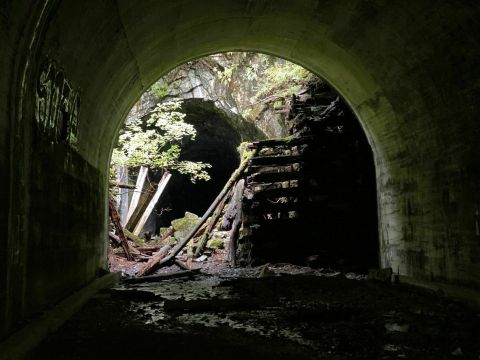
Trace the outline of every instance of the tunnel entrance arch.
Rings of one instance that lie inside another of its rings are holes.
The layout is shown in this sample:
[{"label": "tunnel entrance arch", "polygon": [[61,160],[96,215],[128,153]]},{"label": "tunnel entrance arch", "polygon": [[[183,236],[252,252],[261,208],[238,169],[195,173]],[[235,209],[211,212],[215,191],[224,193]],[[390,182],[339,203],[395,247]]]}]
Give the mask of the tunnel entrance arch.
[{"label": "tunnel entrance arch", "polygon": [[[433,3],[386,4],[381,1],[346,1],[326,2],[318,0],[283,1],[213,0],[207,4],[192,0],[183,0],[169,3],[146,0],[139,6],[125,0],[108,0],[101,3],[47,0],[34,4],[20,0],[13,5],[1,8],[0,33],[4,76],[0,77],[2,96],[0,107],[2,115],[0,144],[5,155],[0,164],[5,173],[3,197],[8,206],[3,212],[1,225],[8,233],[2,253],[5,278],[1,284],[7,329],[15,318],[23,318],[94,278],[99,267],[104,265],[104,240],[106,236],[106,172],[114,136],[130,107],[155,78],[187,60],[220,51],[258,51],[282,57],[302,65],[326,80],[344,97],[362,123],[374,152],[377,182],[381,263],[404,275],[478,285],[480,243],[476,229],[478,201],[478,124],[476,110],[479,49],[474,34],[478,33],[477,8],[473,5],[454,6],[448,1],[431,11]],[[79,91],[81,101],[76,149],[52,142],[34,129],[35,90],[46,55],[57,63],[72,86]],[[61,266],[65,277],[50,284],[50,277]],[[44,257],[60,259],[36,272]],[[47,213],[63,220],[58,224],[44,217]],[[63,247],[65,233],[71,234],[72,241]],[[452,68],[469,69],[464,72],[454,72]],[[42,151],[35,153],[28,151],[36,147]],[[73,211],[67,204],[76,203]]]},{"label": "tunnel entrance arch", "polygon": [[[277,93],[277,101],[268,112],[271,121],[272,113],[285,113],[274,120],[281,122],[283,137],[291,136],[311,140],[289,149],[262,149],[261,154],[296,154],[302,161],[293,166],[301,168],[288,183],[253,181],[249,178],[245,192],[269,190],[276,186],[291,187],[293,197],[268,198],[248,204],[244,198],[244,208],[257,207],[251,214],[244,213],[243,232],[256,234],[240,236],[255,248],[244,253],[245,245],[238,249],[239,263],[244,264],[285,261],[362,272],[378,266],[378,240],[374,166],[372,153],[363,129],[346,104],[332,88],[308,71],[300,75],[300,68],[288,62],[285,69],[284,60],[256,53],[231,52],[197,59],[176,68],[147,91],[132,109],[128,118],[146,119],[156,105],[176,97],[184,98],[184,106],[191,100],[212,100],[218,107],[217,112],[227,111],[236,120],[224,118],[225,125],[233,121],[235,129],[231,129],[238,137],[236,146],[240,145],[240,136],[245,140],[260,140],[264,135],[254,129],[254,123],[263,121],[256,115],[255,120],[241,110],[250,109],[257,115],[260,106],[265,112],[265,91],[273,98]],[[201,216],[225,184],[218,184],[216,193],[209,194],[204,191],[196,196],[207,201],[200,212],[192,210],[199,208],[194,195],[183,198],[176,190],[172,196],[170,190],[178,188],[178,179],[163,192],[161,204],[169,207],[169,212],[160,216],[150,215],[149,226],[139,234],[147,232],[148,239],[155,234],[155,222],[168,229],[171,220],[182,218],[186,210]],[[199,141],[206,122],[211,122],[204,110],[197,114],[195,107],[188,106],[183,107],[187,121],[200,126]],[[302,81],[293,79],[285,86],[270,79],[272,70],[279,76],[305,76]],[[197,153],[196,159],[213,163],[208,154]],[[264,70],[254,70],[256,75],[246,78],[242,77],[245,71],[260,68]],[[289,87],[296,83],[298,88],[286,94],[282,87]],[[281,166],[277,169],[263,169],[255,171],[292,171]],[[279,97],[284,104],[283,111],[275,111]],[[162,246],[182,235],[174,235],[158,245]],[[133,231],[132,223],[128,222],[127,229]],[[244,171],[250,175],[255,166]],[[269,211],[258,212],[264,205]],[[209,138],[216,138],[211,128]],[[189,247],[195,248],[197,237]],[[284,206],[272,205],[280,201]],[[215,67],[214,75],[208,72]],[[223,76],[229,77],[227,85]],[[275,206],[280,209],[278,213],[274,211]],[[280,137],[272,135],[265,129],[270,137]],[[271,71],[268,76],[262,71]],[[195,148],[203,149],[200,144]]]}]

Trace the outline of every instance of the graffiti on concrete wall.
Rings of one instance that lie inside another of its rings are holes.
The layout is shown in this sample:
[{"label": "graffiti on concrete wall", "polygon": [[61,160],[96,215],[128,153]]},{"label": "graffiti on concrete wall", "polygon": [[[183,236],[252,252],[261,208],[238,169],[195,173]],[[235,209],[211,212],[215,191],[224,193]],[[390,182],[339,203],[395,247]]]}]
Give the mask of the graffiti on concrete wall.
[{"label": "graffiti on concrete wall", "polygon": [[77,141],[78,122],[80,106],[80,96],[78,92],[67,79],[63,70],[59,69],[57,65],[54,61],[47,59],[41,69],[36,91],[36,106],[35,117],[40,131],[45,134],[52,140],[56,142],[63,142],[69,144],[73,147],[76,147]]}]

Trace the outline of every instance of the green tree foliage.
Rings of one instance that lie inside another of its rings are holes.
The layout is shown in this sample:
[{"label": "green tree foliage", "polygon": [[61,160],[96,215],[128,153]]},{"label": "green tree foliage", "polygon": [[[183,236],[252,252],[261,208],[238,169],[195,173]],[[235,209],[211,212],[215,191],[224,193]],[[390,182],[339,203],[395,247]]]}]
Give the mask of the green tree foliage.
[{"label": "green tree foliage", "polygon": [[206,170],[211,167],[209,163],[180,160],[182,145],[187,141],[194,141],[197,133],[194,127],[184,121],[185,114],[180,112],[181,100],[171,100],[157,105],[146,120],[134,118],[127,122],[119,138],[117,147],[113,151],[111,165],[131,167],[146,166],[150,168],[172,170],[189,176],[193,184],[198,180],[209,180],[210,176]]}]

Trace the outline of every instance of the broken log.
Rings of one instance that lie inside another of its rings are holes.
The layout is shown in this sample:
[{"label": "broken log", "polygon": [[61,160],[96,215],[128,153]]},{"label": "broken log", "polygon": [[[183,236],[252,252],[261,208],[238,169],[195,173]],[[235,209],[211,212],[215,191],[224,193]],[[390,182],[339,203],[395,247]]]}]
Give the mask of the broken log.
[{"label": "broken log", "polygon": [[280,172],[265,172],[255,173],[247,177],[247,184],[271,183],[276,182],[281,182],[301,179],[305,174],[301,171],[284,171]]},{"label": "broken log", "polygon": [[304,161],[303,155],[276,155],[272,156],[262,156],[254,157],[250,160],[249,165],[268,165],[272,166],[299,163]]},{"label": "broken log", "polygon": [[245,154],[243,159],[239,167],[235,171],[230,178],[220,193],[207,210],[199,222],[186,238],[179,242],[174,248],[171,253],[160,262],[160,266],[171,262],[175,257],[186,245],[197,232],[227,194],[232,186],[234,185],[241,176],[248,164],[250,159],[258,153],[258,149],[254,149]]},{"label": "broken log", "polygon": [[245,182],[242,178],[237,184],[235,190],[234,202],[236,207],[235,212],[235,216],[229,236],[230,241],[229,242],[228,260],[230,263],[231,267],[235,267],[236,257],[236,243],[238,236],[239,231],[242,221],[242,203],[243,193]]},{"label": "broken log", "polygon": [[253,149],[263,148],[270,147],[289,147],[303,144],[308,143],[312,141],[313,137],[309,136],[305,136],[303,137],[289,137],[281,139],[274,139],[262,140],[254,142],[248,144],[248,148]]},{"label": "broken log", "polygon": [[231,189],[228,193],[219,204],[216,209],[209,221],[205,231],[198,242],[197,248],[196,248],[194,256],[197,257],[202,253],[207,243],[209,237],[222,212],[222,211],[232,192]]},{"label": "broken log", "polygon": [[177,259],[175,259],[174,263],[181,268],[185,270],[191,270],[187,265],[187,264]]},{"label": "broken log", "polygon": [[256,190],[252,190],[253,194],[253,200],[266,199],[266,198],[271,199],[276,199],[285,197],[286,198],[293,197],[297,197],[301,194],[302,190],[297,187],[289,187],[287,188],[279,188]]},{"label": "broken log", "polygon": [[109,232],[109,237],[114,243],[116,247],[121,247],[122,245],[122,243],[119,237],[112,232]]},{"label": "broken log", "polygon": [[165,245],[156,253],[153,256],[137,273],[136,275],[137,277],[141,277],[147,275],[151,273],[157,269],[159,265],[159,262],[167,255],[171,248],[171,246],[169,245]]},{"label": "broken log", "polygon": [[169,237],[173,235],[174,231],[174,230],[172,226],[170,226],[156,243],[159,244],[160,244],[164,241]]},{"label": "broken log", "polygon": [[131,261],[134,259],[133,258],[130,252],[130,248],[124,233],[121,225],[120,218],[116,209],[116,205],[114,200],[110,195],[109,202],[109,214],[113,224],[114,224],[115,229],[121,243],[121,245],[125,253],[127,260]]},{"label": "broken log", "polygon": [[131,190],[135,189],[135,186],[134,185],[119,183],[117,183],[116,182],[115,187],[123,189],[133,189]]}]

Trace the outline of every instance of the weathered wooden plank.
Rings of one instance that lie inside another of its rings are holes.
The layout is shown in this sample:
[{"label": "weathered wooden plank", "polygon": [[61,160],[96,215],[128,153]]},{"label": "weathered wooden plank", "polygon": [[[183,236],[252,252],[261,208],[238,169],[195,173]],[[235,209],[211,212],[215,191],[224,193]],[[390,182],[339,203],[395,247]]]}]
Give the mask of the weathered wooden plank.
[{"label": "weathered wooden plank", "polygon": [[134,229],[133,234],[138,236],[142,231],[144,226],[156,205],[167,185],[172,175],[167,171],[163,174],[162,178],[154,195],[141,217]]},{"label": "weathered wooden plank", "polygon": [[109,211],[110,217],[115,228],[117,235],[120,239],[121,245],[125,253],[127,260],[131,261],[133,258],[130,252],[130,248],[124,233],[123,230],[122,226],[120,222],[120,218],[118,214],[116,209],[116,205],[114,200],[110,195],[109,202]]},{"label": "weathered wooden plank", "polygon": [[141,166],[137,179],[135,187],[136,191],[133,193],[132,197],[128,211],[126,221],[128,224],[128,221],[133,214],[139,202],[141,196],[145,181],[148,171],[148,167]]},{"label": "weathered wooden plank", "polygon": [[252,184],[266,183],[281,182],[301,179],[304,175],[304,173],[300,171],[284,171],[280,172],[270,172],[256,173],[251,175],[247,177],[247,182],[249,185]]},{"label": "weathered wooden plank", "polygon": [[258,141],[248,144],[248,147],[252,149],[258,149],[268,147],[278,147],[276,146],[285,147],[289,147],[302,144],[309,143],[313,138],[309,136],[303,137],[295,137],[297,138],[292,137],[281,139],[271,139]]}]

